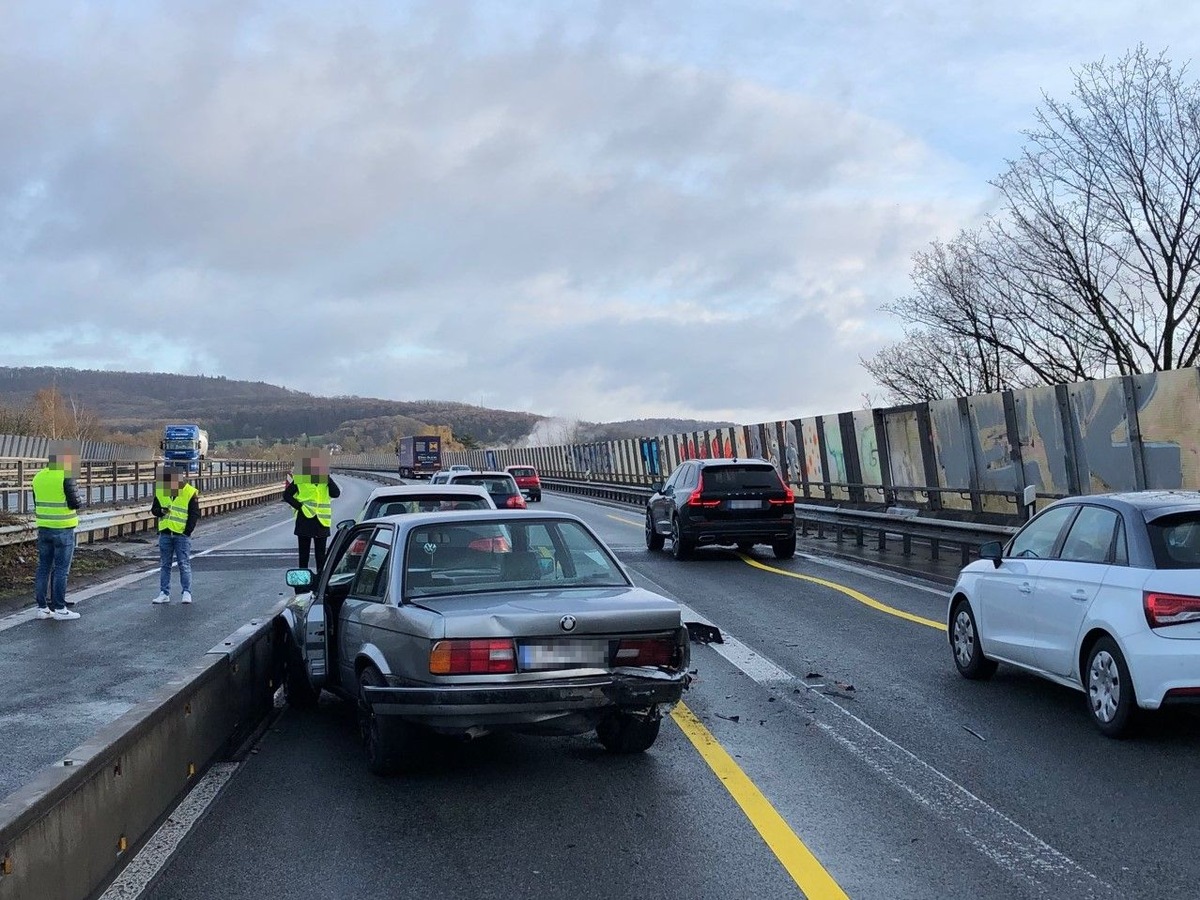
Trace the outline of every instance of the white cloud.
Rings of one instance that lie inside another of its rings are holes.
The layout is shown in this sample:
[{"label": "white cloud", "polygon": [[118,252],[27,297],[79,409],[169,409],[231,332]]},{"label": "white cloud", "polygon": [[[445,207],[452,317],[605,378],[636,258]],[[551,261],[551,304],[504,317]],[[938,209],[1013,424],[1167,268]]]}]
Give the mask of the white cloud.
[{"label": "white cloud", "polygon": [[[962,155],[959,146],[1012,139],[978,130],[1007,111],[972,112],[970,138],[954,139],[955,122],[936,119],[991,98],[1001,82],[987,60],[1037,57],[1039,73],[1058,70],[1045,53],[1067,26],[1025,8],[1009,23],[980,6],[957,18],[909,15],[903,7],[755,4],[733,24],[724,4],[700,4],[675,39],[673,6],[520,4],[296,5],[219,2],[204,6],[44,7],[0,20],[0,161],[0,272],[7,336],[0,363],[37,363],[30,348],[52,347],[55,362],[217,372],[324,392],[404,398],[488,398],[488,404],[593,420],[690,414],[746,421],[853,408],[870,385],[856,360],[896,330],[875,309],[907,286],[908,259],[923,244],[972,222],[990,197],[978,172],[1001,164]],[[997,47],[971,41],[988,29],[998,32]],[[975,72],[960,85],[938,72]]]}]

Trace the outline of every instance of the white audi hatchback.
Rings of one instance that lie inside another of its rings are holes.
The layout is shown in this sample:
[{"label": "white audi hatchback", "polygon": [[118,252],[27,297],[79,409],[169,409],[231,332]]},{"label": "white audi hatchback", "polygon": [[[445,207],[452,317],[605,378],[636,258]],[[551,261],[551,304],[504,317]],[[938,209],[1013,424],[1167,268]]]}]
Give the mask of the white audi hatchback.
[{"label": "white audi hatchback", "polygon": [[1139,709],[1155,709],[1175,703],[1200,703],[1200,492],[1145,491],[1068,498],[1050,505],[1029,522],[1003,547],[997,541],[981,546],[981,558],[963,568],[952,591],[948,611],[948,634],[955,664],[964,678],[989,678],[1003,661],[1084,692],[1092,719],[1104,734],[1115,737],[1128,733]]}]

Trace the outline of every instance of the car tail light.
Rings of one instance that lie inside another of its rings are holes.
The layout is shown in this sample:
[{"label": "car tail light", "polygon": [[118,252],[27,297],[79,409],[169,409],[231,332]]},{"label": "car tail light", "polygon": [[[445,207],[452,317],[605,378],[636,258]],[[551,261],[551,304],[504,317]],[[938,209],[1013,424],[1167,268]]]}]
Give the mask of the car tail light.
[{"label": "car tail light", "polygon": [[1147,591],[1144,595],[1144,610],[1147,622],[1151,628],[1161,627],[1189,622],[1200,622],[1200,597]]},{"label": "car tail light", "polygon": [[653,639],[625,639],[620,641],[614,659],[614,665],[623,666],[654,666],[671,667],[676,657],[676,648],[673,640],[662,638]]},{"label": "car tail light", "polygon": [[436,675],[502,674],[516,672],[516,659],[514,643],[509,639],[467,639],[463,640],[441,640],[434,643],[430,652],[429,671]]},{"label": "car tail light", "polygon": [[523,509],[528,508],[523,498],[520,494],[519,494],[509,496],[506,502],[506,508]]},{"label": "car tail light", "polygon": [[704,485],[703,480],[703,474],[701,474],[698,484],[689,497],[687,505],[692,507],[715,508],[720,505],[721,500],[702,500],[702,494]]},{"label": "car tail light", "polygon": [[507,540],[503,537],[499,537],[480,538],[473,540],[468,544],[468,548],[475,551],[499,553],[505,553],[510,552],[511,548]]},{"label": "car tail light", "polygon": [[773,506],[794,505],[795,501],[794,491],[788,486],[781,483],[781,486],[785,492],[785,497],[782,499],[769,499],[769,504]]}]

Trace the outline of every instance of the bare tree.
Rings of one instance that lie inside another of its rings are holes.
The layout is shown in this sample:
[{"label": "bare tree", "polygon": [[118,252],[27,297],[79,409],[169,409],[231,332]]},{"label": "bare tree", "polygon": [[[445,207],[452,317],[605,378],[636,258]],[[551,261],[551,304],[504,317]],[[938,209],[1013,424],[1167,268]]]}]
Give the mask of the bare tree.
[{"label": "bare tree", "polygon": [[[1186,70],[1139,46],[1114,63],[1096,62],[1076,72],[1072,103],[1045,97],[1023,151],[995,181],[1005,207],[977,231],[964,232],[947,245],[937,243],[914,258],[914,292],[884,307],[911,327],[906,339],[863,363],[896,399],[914,400],[974,383],[990,390],[1192,366],[1200,359],[1200,125],[1200,85],[1185,80]],[[931,345],[941,345],[952,377],[934,372],[913,382],[913,365],[926,358]]]}]

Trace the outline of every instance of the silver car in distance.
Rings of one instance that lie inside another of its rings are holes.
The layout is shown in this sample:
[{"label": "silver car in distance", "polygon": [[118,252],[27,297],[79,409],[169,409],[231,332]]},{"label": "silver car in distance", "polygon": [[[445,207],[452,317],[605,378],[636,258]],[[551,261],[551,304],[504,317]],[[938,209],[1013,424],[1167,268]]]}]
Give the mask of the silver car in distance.
[{"label": "silver car in distance", "polygon": [[581,520],[566,513],[482,511],[419,513],[375,519],[347,527],[337,534],[324,571],[318,576],[302,568],[287,572],[287,583],[300,591],[281,614],[281,627],[288,639],[285,690],[293,706],[314,706],[322,688],[357,704],[366,760],[372,772],[388,774],[407,768],[417,755],[424,732],[473,737],[499,729],[538,734],[577,734],[594,730],[600,742],[613,753],[646,751],[656,740],[662,716],[678,702],[689,680],[690,646],[680,607],[672,600],[634,585],[611,551]]}]

